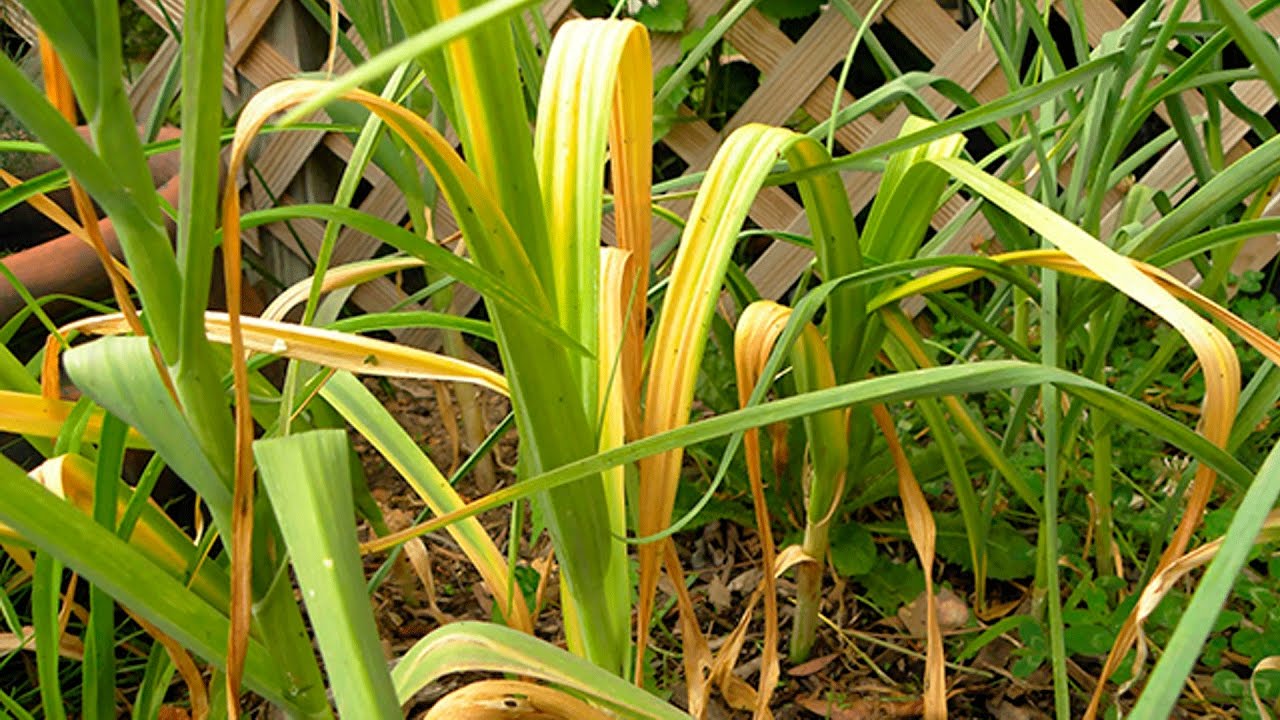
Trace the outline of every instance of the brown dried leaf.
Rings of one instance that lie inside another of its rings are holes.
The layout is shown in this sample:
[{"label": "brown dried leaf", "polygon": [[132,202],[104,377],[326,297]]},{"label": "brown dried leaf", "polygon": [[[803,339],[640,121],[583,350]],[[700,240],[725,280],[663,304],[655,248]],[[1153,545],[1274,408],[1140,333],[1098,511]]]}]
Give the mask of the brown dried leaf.
[{"label": "brown dried leaf", "polygon": [[677,601],[685,670],[685,679],[688,686],[688,706],[690,714],[697,718],[703,717],[710,696],[713,661],[707,641],[698,624],[694,607],[686,588],[683,570],[671,538],[661,541],[667,576]]},{"label": "brown dried leaf", "polygon": [[795,666],[787,670],[787,674],[794,677],[805,677],[816,673],[824,669],[839,657],[839,653],[833,653],[827,655],[815,658]]},{"label": "brown dried leaf", "polygon": [[708,599],[717,610],[722,612],[730,608],[733,604],[730,590],[718,575],[712,575],[706,589]]},{"label": "brown dried leaf", "polygon": [[[949,589],[945,588],[935,595],[939,628],[944,631],[963,627],[968,621],[970,614],[968,606],[962,598]],[[911,602],[901,607],[898,612],[898,618],[903,622],[911,636],[918,638],[925,638],[927,634],[927,596],[922,592]]]},{"label": "brown dried leaf", "polygon": [[1261,660],[1254,668],[1250,676],[1249,685],[1252,699],[1261,718],[1265,720],[1273,720],[1273,715],[1259,696],[1256,682],[1258,673],[1264,671],[1280,671],[1280,655],[1272,655]]},{"label": "brown dried leaf", "polygon": [[[735,665],[746,639],[746,632],[751,622],[756,604],[762,595],[763,587],[757,587],[748,601],[738,624],[717,652],[710,673],[710,684],[719,688],[722,696],[732,708],[740,710],[754,710],[756,719],[771,720],[772,715],[766,703],[762,704],[758,692],[733,672]],[[771,689],[776,683],[776,677],[766,677],[767,685]],[[776,659],[774,662],[776,674]]]},{"label": "brown dried leaf", "polygon": [[454,621],[452,617],[442,611],[438,604],[433,573],[427,548],[421,538],[415,538],[405,543],[403,547],[405,554],[415,573],[422,584],[426,596],[428,613],[439,623],[444,624]]},{"label": "brown dried leaf", "polygon": [[[35,651],[34,629],[30,626],[23,626],[21,636],[15,633],[0,633],[0,654],[6,654],[19,650]],[[58,654],[65,658],[78,661],[83,660],[84,648],[79,638],[69,634],[61,634],[59,638]]]},{"label": "brown dried leaf", "polygon": [[925,614],[926,658],[923,707],[926,720],[942,720],[947,717],[944,654],[936,600],[933,593],[933,565],[935,556],[936,528],[931,511],[898,438],[893,421],[884,405],[877,404],[872,407],[873,418],[888,443],[898,477],[899,493],[909,534],[920,560],[925,582]]}]

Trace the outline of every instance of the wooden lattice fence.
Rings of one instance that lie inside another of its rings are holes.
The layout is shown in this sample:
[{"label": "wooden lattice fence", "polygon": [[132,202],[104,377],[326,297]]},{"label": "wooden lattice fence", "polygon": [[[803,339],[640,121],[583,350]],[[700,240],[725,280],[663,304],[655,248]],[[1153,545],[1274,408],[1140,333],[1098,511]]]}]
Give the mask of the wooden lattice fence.
[{"label": "wooden lattice fence", "polygon": [[[705,169],[726,133],[749,122],[783,124],[801,109],[815,122],[827,119],[837,90],[844,106],[855,100],[830,77],[842,61],[857,30],[841,11],[829,5],[795,42],[760,12],[750,9],[726,34],[730,45],[761,72],[759,85],[719,132],[686,108],[662,142],[694,171]],[[320,64],[314,56],[306,63],[306,40],[322,36],[321,27],[289,0],[231,0],[229,4],[226,98],[229,111],[244,102],[254,90]],[[881,3],[877,22],[890,24],[933,64],[930,72],[955,82],[981,102],[993,101],[1009,90],[980,23],[965,27],[935,0],[887,0]],[[261,176],[241,179],[246,208],[263,207],[275,202],[326,201],[334,180],[308,161],[325,152],[346,159],[353,149],[346,135],[317,132],[275,134],[265,141],[255,161]],[[780,297],[811,262],[810,252],[791,244],[775,241],[746,272],[764,297]],[[315,255],[324,227],[314,220],[295,220],[288,229],[267,226],[248,242],[267,258],[284,250]],[[804,233],[808,228],[800,205],[778,187],[765,188],[751,210],[751,218],[759,227]],[[866,114],[835,133],[838,144],[849,153],[894,138],[908,112],[900,107],[881,119]],[[1190,188],[1191,164],[1183,147],[1174,144],[1136,181],[1180,199]],[[138,114],[152,105],[177,55],[177,41],[170,35],[132,85],[131,98]],[[370,187],[359,209],[398,223],[407,210],[393,183],[374,167],[365,177]],[[1082,0],[1088,40],[1095,47],[1105,33],[1120,27],[1127,17],[1109,0]],[[386,277],[361,287],[351,300],[367,311],[381,311],[405,300],[406,294]],[[348,262],[373,256],[380,243],[350,229],[341,236],[334,262]],[[1252,239],[1237,261],[1236,270],[1262,267],[1280,248],[1275,235]],[[136,0],[138,6],[164,28],[181,26],[183,0]],[[1262,81],[1241,81],[1232,90],[1254,112],[1267,113],[1277,101]],[[855,212],[872,200],[879,179],[875,174],[854,172],[843,176]],[[973,214],[945,251],[964,252],[991,234],[980,213]],[[1222,137],[1232,159],[1247,151],[1248,124],[1231,114],[1223,118]],[[680,60],[680,34],[656,34],[653,39],[654,73]],[[34,26],[14,0],[0,0],[2,19],[27,39],[34,40]],[[724,7],[723,0],[690,0],[687,28],[698,28]],[[577,15],[568,0],[546,0],[540,11],[552,26]],[[964,211],[965,199],[954,195],[933,219],[937,229]],[[939,116],[949,115],[955,105],[928,87],[920,94]],[[433,345],[431,332],[403,330],[401,341]],[[1205,109],[1202,97],[1190,90],[1182,97],[1192,115]],[[1113,192],[1104,228],[1114,227],[1121,197]],[[1280,36],[1280,17],[1272,12],[1260,22],[1268,32]],[[470,308],[476,297],[464,292],[455,296],[455,311]],[[655,244],[674,232],[668,224],[654,221]],[[441,237],[454,230],[445,209],[435,228]],[[862,15],[872,10],[872,0],[853,0],[853,8]],[[692,201],[680,199],[669,207],[685,215]],[[1280,214],[1280,204],[1273,200],[1264,213]],[[605,239],[612,235],[611,218],[605,217]],[[1178,272],[1190,280],[1189,265]]]}]

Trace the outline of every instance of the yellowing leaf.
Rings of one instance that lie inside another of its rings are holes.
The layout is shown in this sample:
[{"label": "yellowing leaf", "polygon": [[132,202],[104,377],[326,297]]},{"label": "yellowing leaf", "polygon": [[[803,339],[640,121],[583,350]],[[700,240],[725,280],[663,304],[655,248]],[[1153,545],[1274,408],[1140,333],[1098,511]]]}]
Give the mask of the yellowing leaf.
[{"label": "yellowing leaf", "polygon": [[[363,283],[394,272],[421,267],[425,264],[417,258],[380,258],[374,260],[352,263],[332,268],[326,272],[321,284],[322,293]],[[307,278],[296,283],[275,297],[260,316],[265,320],[282,321],[289,311],[307,300],[311,288],[312,278]]]},{"label": "yellowing leaf", "polygon": [[[731,134],[713,160],[691,210],[672,269],[666,299],[657,327],[648,377],[643,433],[646,437],[687,423],[696,375],[704,349],[706,333],[731,250],[756,192],[786,147],[798,137],[788,130],[748,124]],[[638,531],[643,536],[655,534],[664,528],[673,510],[682,454],[679,449],[643,459],[639,464],[641,505],[638,509]],[[651,543],[639,546],[640,576],[637,623],[637,655],[642,658],[648,641],[648,628],[659,571],[659,548]]]},{"label": "yellowing leaf", "polygon": [[[447,356],[372,338],[294,324],[244,317],[241,321],[245,350],[282,356],[365,375],[442,380],[473,383],[503,394],[508,392],[506,381],[500,374],[482,367]],[[104,315],[85,319],[65,326],[64,330],[103,335],[123,334],[129,331],[121,315]],[[209,311],[206,315],[206,333],[213,342],[229,343],[231,334],[228,315]]]},{"label": "yellowing leaf", "polygon": [[[0,431],[17,434],[54,438],[58,436],[74,404],[57,399],[49,399],[42,395],[0,390]],[[91,412],[86,428],[86,440],[95,441],[100,437],[103,419],[102,410]],[[127,446],[135,448],[149,448],[148,444],[137,431],[131,429],[126,440]]]},{"label": "yellowing leaf", "polygon": [[471,683],[450,693],[436,702],[426,714],[423,720],[442,720],[463,717],[473,720],[503,720],[517,716],[535,717],[546,720],[610,720],[611,716],[565,692],[528,682],[509,680],[485,680]]},{"label": "yellowing leaf", "polygon": [[887,440],[899,481],[899,492],[910,537],[920,559],[925,581],[927,629],[926,634],[927,647],[924,692],[924,717],[928,720],[947,718],[944,652],[938,616],[937,600],[934,594],[932,568],[935,559],[936,529],[932,514],[899,441],[893,421],[884,405],[872,405],[873,416],[882,434]]},{"label": "yellowing leaf", "polygon": [[[762,479],[758,428],[750,428],[743,434],[743,444],[757,528],[761,541],[761,561],[763,572],[761,584],[765,609],[765,628],[759,685],[754,710],[758,718],[766,711],[779,674],[777,651],[779,629],[777,614],[776,583],[772,569],[775,564],[775,548]],[[740,407],[745,406],[778,339],[789,319],[791,310],[777,303],[762,301],[750,304],[739,318],[734,337],[734,358]]]}]

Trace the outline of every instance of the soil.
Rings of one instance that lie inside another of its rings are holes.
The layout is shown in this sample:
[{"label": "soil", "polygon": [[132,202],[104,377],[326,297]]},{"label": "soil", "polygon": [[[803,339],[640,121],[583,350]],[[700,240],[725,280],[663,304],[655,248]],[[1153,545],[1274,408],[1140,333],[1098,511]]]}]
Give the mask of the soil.
[{"label": "soil", "polygon": [[[823,612],[833,623],[821,629],[810,661],[792,666],[786,660],[786,647],[781,648],[782,678],[771,705],[778,720],[827,717],[842,720],[919,717],[924,644],[922,616],[915,603],[903,607],[897,617],[883,618],[860,602],[855,587],[830,579]],[[374,594],[374,604],[388,659],[398,657],[429,632],[451,620],[490,620],[492,603],[473,568],[446,532],[425,537],[429,572],[416,572],[402,555],[390,577]],[[759,542],[754,530],[721,519],[677,538],[685,571],[695,578],[690,591],[713,653],[733,628],[760,578]],[[1008,672],[1013,645],[1002,640],[991,643],[961,668],[947,668],[950,716],[1026,720],[1051,717],[1043,709],[1052,708],[1051,683],[1045,667],[1025,679]],[[425,382],[386,382],[370,380],[368,384],[447,476],[468,452],[440,418],[457,414],[451,397],[441,403],[440,384]],[[398,475],[362,438],[352,434],[374,495],[392,531],[412,525],[424,505]],[[685,692],[677,612],[665,578],[656,605],[667,610],[655,635],[654,679],[674,704],[683,706]],[[752,685],[757,681],[763,628],[758,616],[751,628],[734,673]],[[963,628],[971,611],[964,599],[948,590],[940,598],[943,627],[950,635],[978,632]],[[535,623],[538,636],[564,647],[553,580]],[[408,717],[420,717],[436,700],[479,676],[451,676],[415,697]],[[516,442],[514,430],[497,445],[497,480],[501,487],[513,482]],[[545,536],[530,546],[523,541],[520,563],[554,573]],[[479,518],[501,548],[505,546],[511,510],[503,507]],[[785,578],[779,580],[780,623],[785,642],[795,586]],[[482,394],[488,429],[496,426],[509,411],[505,398]],[[749,717],[748,713],[730,710],[717,695],[707,715],[708,719]],[[456,486],[465,500],[480,496],[473,478],[464,476]],[[368,556],[366,572],[375,573],[386,556]],[[1010,608],[1018,604],[1020,588],[1006,588]],[[1087,672],[1073,667],[1077,682],[1092,687]],[[946,576],[954,587],[963,587],[965,575]]]},{"label": "soil", "polygon": [[[400,554],[387,580],[373,594],[375,613],[388,661],[401,656],[420,639],[444,623],[462,620],[490,621],[492,603],[477,572],[447,532],[424,536],[428,572],[418,573],[404,553]],[[451,436],[449,425],[439,418],[457,416],[454,396],[442,384],[423,381],[367,379],[366,383],[410,435],[417,440],[440,471],[449,477],[470,450],[463,445],[458,427]],[[413,526],[426,504],[362,436],[352,431],[352,441],[362,461],[369,486],[391,532]],[[476,678],[452,675],[424,690],[409,707],[407,717],[417,717],[440,698]],[[496,475],[501,487],[515,480],[511,467],[515,457],[516,436],[514,430],[500,440],[494,454]],[[479,517],[486,530],[502,547],[508,533],[511,509],[502,508]],[[507,400],[492,393],[480,395],[488,430],[499,425],[510,409]],[[473,475],[462,477],[456,486],[464,501],[480,497]],[[383,555],[365,555],[366,576],[377,572],[387,558]],[[561,638],[562,630],[552,622],[543,637]],[[360,529],[364,540],[375,536],[373,529],[365,522]]]}]

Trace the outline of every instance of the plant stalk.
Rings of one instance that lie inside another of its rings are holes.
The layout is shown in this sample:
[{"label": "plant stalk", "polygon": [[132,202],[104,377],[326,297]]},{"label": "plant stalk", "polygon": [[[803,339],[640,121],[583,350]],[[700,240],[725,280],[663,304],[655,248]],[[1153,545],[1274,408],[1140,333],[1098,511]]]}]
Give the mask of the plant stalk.
[{"label": "plant stalk", "polygon": [[821,601],[821,590],[828,546],[830,525],[829,521],[807,523],[802,547],[806,556],[814,560],[797,565],[796,577],[797,589],[797,605],[794,617],[790,642],[789,658],[792,663],[799,663],[808,658],[815,640]]}]

